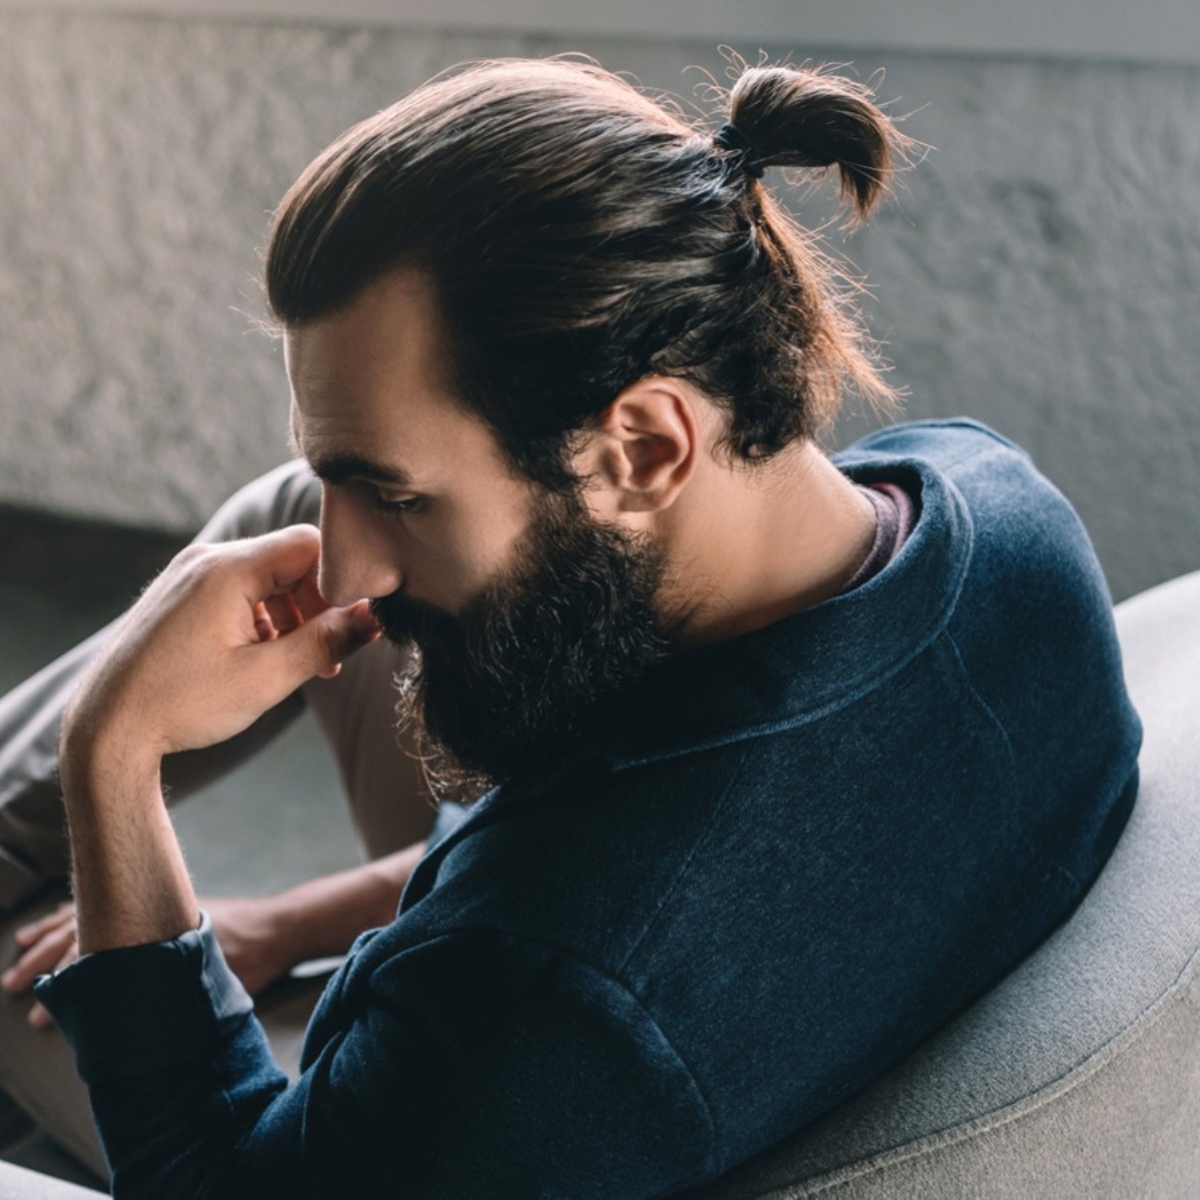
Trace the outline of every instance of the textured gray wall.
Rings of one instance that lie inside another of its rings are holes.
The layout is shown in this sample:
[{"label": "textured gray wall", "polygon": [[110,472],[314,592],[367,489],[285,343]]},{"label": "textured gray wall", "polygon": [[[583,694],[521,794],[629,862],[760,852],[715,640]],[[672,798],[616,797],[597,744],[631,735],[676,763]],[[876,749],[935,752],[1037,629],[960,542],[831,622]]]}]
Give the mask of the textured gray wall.
[{"label": "textured gray wall", "polygon": [[[722,69],[712,45],[483,35],[3,12],[0,27],[0,500],[172,529],[192,528],[231,488],[284,456],[285,387],[278,346],[250,331],[247,315],[260,311],[255,274],[268,212],[300,168],[337,132],[448,64],[470,56],[581,49],[653,86],[688,93],[699,78],[687,65]],[[869,313],[909,394],[909,415],[968,413],[988,421],[1027,445],[1083,512],[1119,596],[1200,564],[1200,512],[1192,490],[1200,465],[1200,121],[1200,67],[905,54],[779,45],[773,53],[855,60],[862,74],[887,66],[884,94],[914,113],[905,128],[937,149],[905,179],[897,203],[848,245],[878,296]],[[818,200],[799,209],[815,218],[827,208]]]}]

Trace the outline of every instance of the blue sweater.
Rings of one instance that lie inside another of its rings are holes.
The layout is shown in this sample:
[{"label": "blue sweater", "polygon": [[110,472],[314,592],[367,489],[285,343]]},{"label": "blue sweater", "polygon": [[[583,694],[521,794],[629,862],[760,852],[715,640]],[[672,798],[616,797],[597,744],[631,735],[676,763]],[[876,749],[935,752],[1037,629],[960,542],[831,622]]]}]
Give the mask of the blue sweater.
[{"label": "blue sweater", "polygon": [[168,943],[89,955],[37,988],[74,1047],[114,1173],[114,1194],[133,1197],[442,1197],[652,1197],[699,1184],[811,1121],[888,1069],[1009,970],[1071,912],[1110,854],[1134,802],[1140,728],[1124,688],[1108,593],[1084,530],[1066,502],[1013,445],[972,422],[902,425],[870,436],[837,459],[856,481],[896,481],[919,505],[918,521],[897,559],[862,587],[743,637],[675,654],[597,722],[586,752],[556,774],[506,785],[485,798],[417,867],[393,924],[362,936],[313,1014],[299,1082],[288,1087],[207,926]]}]

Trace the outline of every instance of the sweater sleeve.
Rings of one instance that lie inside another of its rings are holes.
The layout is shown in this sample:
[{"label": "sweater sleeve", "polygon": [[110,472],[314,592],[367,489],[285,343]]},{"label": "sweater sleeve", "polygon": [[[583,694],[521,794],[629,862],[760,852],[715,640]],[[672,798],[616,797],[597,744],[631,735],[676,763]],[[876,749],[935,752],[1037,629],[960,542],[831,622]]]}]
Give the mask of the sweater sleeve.
[{"label": "sweater sleeve", "polygon": [[202,1199],[353,1196],[456,1198],[467,1196],[647,1197],[691,1185],[716,1173],[717,1139],[703,1095],[687,1067],[634,995],[607,974],[549,947],[489,930],[456,932],[363,964],[351,961],[331,984],[310,1033],[304,1074],[290,1088],[274,1063],[247,996],[228,969],[207,920],[200,929],[169,942],[93,954],[38,984],[38,994],[72,1043],[113,1173],[113,1196]]}]

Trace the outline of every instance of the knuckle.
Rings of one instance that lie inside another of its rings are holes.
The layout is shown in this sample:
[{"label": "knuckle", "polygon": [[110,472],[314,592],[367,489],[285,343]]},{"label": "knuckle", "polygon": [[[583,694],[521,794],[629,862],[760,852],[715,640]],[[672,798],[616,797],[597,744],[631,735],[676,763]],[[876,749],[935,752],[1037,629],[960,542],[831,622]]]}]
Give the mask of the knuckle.
[{"label": "knuckle", "polygon": [[207,543],[191,543],[178,552],[173,561],[178,567],[192,567],[204,562],[209,558],[214,547]]},{"label": "knuckle", "polygon": [[211,576],[218,559],[215,546],[204,544],[193,544],[186,547],[177,554],[160,580],[160,589],[163,582],[169,583],[172,591],[190,590],[200,585]]}]

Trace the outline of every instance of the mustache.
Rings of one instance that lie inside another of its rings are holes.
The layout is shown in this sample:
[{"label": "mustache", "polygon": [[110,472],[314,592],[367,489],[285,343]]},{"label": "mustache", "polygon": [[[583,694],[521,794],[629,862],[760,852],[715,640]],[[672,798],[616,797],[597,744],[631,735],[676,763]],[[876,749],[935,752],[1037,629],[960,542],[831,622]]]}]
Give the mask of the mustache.
[{"label": "mustache", "polygon": [[386,637],[395,644],[405,647],[415,642],[419,646],[421,642],[439,634],[444,636],[462,628],[458,618],[446,611],[398,592],[369,600],[370,610]]}]

